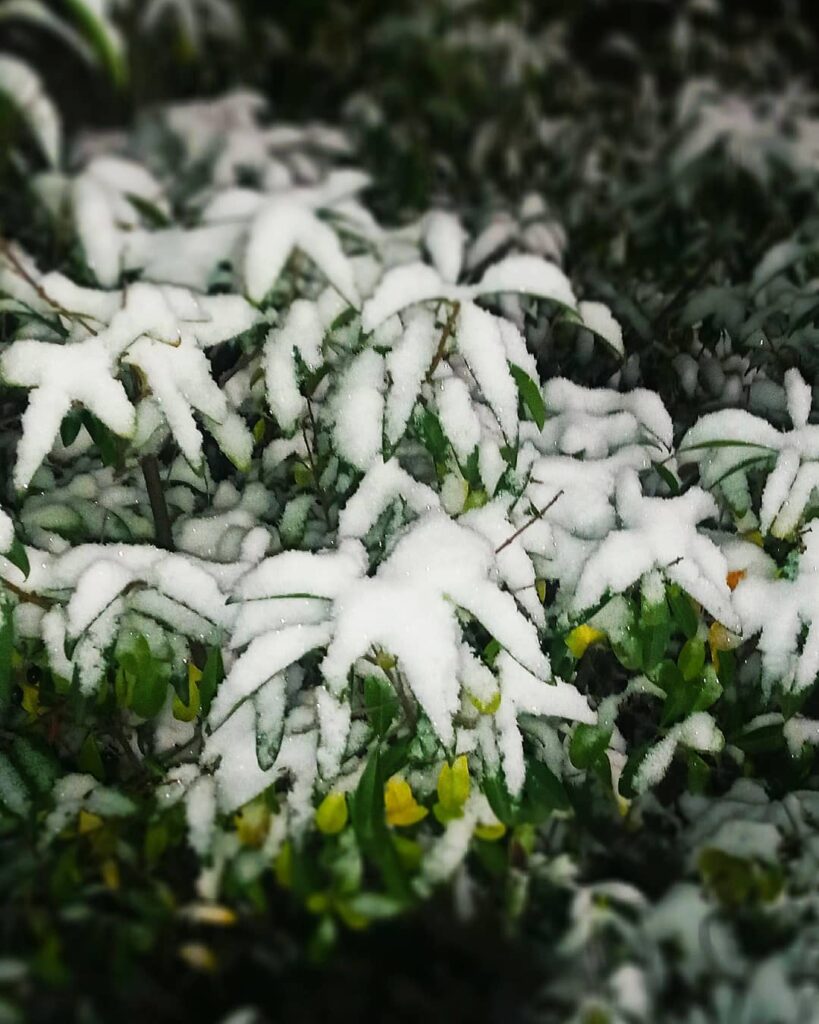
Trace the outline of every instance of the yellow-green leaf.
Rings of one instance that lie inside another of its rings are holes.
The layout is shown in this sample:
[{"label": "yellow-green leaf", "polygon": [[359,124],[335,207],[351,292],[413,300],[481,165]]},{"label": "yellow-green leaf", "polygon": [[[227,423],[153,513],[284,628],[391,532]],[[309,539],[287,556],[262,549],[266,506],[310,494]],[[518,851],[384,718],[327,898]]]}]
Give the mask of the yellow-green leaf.
[{"label": "yellow-green leaf", "polygon": [[348,820],[348,811],[345,794],[338,792],[331,792],[325,796],[315,813],[315,822],[319,831],[326,835],[334,835],[343,830]]}]

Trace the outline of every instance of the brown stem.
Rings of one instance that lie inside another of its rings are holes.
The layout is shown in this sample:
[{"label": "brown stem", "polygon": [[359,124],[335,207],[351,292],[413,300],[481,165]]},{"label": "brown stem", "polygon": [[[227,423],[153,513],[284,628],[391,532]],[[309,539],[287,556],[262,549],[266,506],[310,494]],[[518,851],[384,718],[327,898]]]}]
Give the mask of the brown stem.
[{"label": "brown stem", "polygon": [[21,602],[33,604],[45,609],[51,608],[54,602],[48,598],[26,591],[7,580],[3,580],[2,585],[17,596]]},{"label": "brown stem", "polygon": [[508,538],[494,550],[496,555],[503,550],[521,535],[526,530],[543,516],[555,503],[564,492],[562,488],[542,509],[536,510],[535,514]]},{"label": "brown stem", "polygon": [[455,301],[453,304],[449,315],[442,331],[437,349],[426,375],[426,382],[431,381],[434,373],[443,358],[446,345],[454,330],[456,321],[460,310],[460,302]]},{"label": "brown stem", "polygon": [[150,502],[154,524],[155,541],[158,546],[170,551],[174,549],[170,518],[165,498],[159,467],[158,458],[154,455],[145,455],[140,462]]},{"label": "brown stem", "polygon": [[18,257],[13,248],[6,239],[0,237],[0,252],[10,264],[14,272],[26,282],[44,302],[48,303],[58,314],[66,318],[75,320],[80,323],[92,334],[96,334],[96,331],[81,314],[68,310],[52,298],[45,290],[37,279],[32,276]]}]

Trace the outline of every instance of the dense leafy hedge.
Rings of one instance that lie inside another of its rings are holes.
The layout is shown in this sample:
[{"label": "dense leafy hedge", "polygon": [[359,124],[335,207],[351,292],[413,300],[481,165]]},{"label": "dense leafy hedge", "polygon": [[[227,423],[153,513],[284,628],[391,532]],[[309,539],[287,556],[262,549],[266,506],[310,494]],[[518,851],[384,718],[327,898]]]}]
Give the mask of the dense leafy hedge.
[{"label": "dense leafy hedge", "polygon": [[[568,6],[564,12],[438,4],[266,21],[231,4],[66,5],[59,22],[8,0],[0,14],[20,30],[19,52],[0,55],[5,147],[0,245],[3,510],[0,514],[0,882],[4,897],[0,1012],[9,1020],[137,1018],[315,1019],[318,1014],[478,1017],[486,1010],[523,1020],[797,1022],[815,1014],[816,799],[819,428],[812,422],[817,333],[815,96],[793,78],[811,43],[798,18],[725,13],[714,3]],[[273,120],[266,99],[248,90],[140,110],[132,129],[64,138],[59,98],[44,86],[31,18],[59,37],[58,59],[85,61],[127,101],[221,83],[235,58],[261,84],[270,53],[289,71],[270,97],[298,118]],[[151,41],[169,48],[168,77],[143,82]],[[328,83],[338,75],[350,97],[328,126]]]}]

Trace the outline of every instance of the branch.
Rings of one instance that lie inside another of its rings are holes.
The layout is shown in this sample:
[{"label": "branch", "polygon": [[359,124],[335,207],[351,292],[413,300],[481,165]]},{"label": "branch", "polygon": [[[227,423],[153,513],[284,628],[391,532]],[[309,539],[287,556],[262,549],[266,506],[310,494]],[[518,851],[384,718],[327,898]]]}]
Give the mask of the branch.
[{"label": "branch", "polygon": [[515,540],[526,530],[543,516],[555,503],[564,492],[562,488],[542,509],[536,510],[534,515],[528,520],[506,540],[495,549],[495,554],[499,553],[512,543]]},{"label": "branch", "polygon": [[6,239],[0,237],[0,252],[10,265],[13,271],[30,286],[41,299],[49,305],[60,315],[66,318],[75,320],[81,324],[92,334],[98,333],[83,316],[64,307],[50,296],[35,277],[30,273],[15,252],[13,248]]},{"label": "branch", "polygon": [[460,309],[460,302],[455,301],[453,304],[449,315],[442,331],[437,349],[426,375],[426,381],[430,383],[434,374],[444,355],[446,344],[453,333]]},{"label": "branch", "polygon": [[158,546],[170,551],[174,550],[174,544],[172,534],[170,517],[165,499],[158,461],[156,455],[145,455],[140,462],[150,502],[154,523],[155,541]]}]

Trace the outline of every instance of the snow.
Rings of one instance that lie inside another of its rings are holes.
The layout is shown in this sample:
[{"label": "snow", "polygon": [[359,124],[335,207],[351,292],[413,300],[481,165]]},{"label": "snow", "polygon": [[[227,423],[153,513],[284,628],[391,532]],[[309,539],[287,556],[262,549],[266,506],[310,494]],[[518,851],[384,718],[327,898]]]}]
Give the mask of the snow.
[{"label": "snow", "polygon": [[651,569],[659,569],[701,603],[712,616],[731,629],[738,629],[739,624],[731,603],[731,596],[726,582],[727,564],[724,555],[713,542],[696,529],[700,521],[719,515],[713,498],[699,488],[693,487],[680,497],[666,499],[643,496],[639,478],[633,470],[623,468],[617,478],[615,505],[622,528],[611,532],[600,543],[583,568],[571,604],[577,613],[595,605],[608,593],[621,593]]},{"label": "snow", "polygon": [[420,392],[422,384],[432,362],[438,342],[435,332],[433,317],[425,311],[419,311],[413,316],[407,318],[407,325],[402,337],[386,356],[386,368],[390,383],[386,399],[385,414],[385,431],[388,442],[393,445],[399,441],[405,430]]},{"label": "snow", "polygon": [[783,728],[783,733],[791,753],[795,756],[801,753],[803,747],[807,744],[815,745],[819,744],[819,721],[805,718],[797,715],[787,721]]},{"label": "snow", "polygon": [[525,714],[559,717],[589,723],[596,722],[596,715],[590,708],[586,699],[573,685],[558,680],[550,683],[528,671],[506,652],[501,652],[497,659],[500,680],[501,702],[495,717],[499,745],[507,787],[513,795],[520,794],[525,778],[525,764],[522,738],[517,723],[518,715]]},{"label": "snow", "polygon": [[[734,592],[734,604],[745,639],[761,633],[758,648],[762,656],[763,679],[769,686],[775,681],[785,688],[801,692],[813,683],[819,671],[819,544],[819,533],[812,523],[803,533],[804,551],[799,559],[795,580],[762,578],[749,576],[740,581]],[[800,653],[797,642],[804,625],[809,628]]]},{"label": "snow", "polygon": [[423,230],[423,240],[432,262],[442,279],[453,284],[457,282],[461,270],[466,233],[457,216],[446,211],[434,210],[426,215]]},{"label": "snow", "polygon": [[477,532],[455,524],[442,513],[430,513],[399,541],[390,557],[379,569],[379,577],[389,580],[418,580],[420,585],[447,597],[458,606],[471,613],[513,656],[532,671],[548,677],[548,661],[541,651],[535,627],[519,612],[512,596],[500,590],[491,579],[494,557],[493,549]]},{"label": "snow", "polygon": [[443,743],[452,744],[454,737],[451,720],[459,705],[459,689],[457,681],[457,645],[459,632],[453,609],[433,590],[411,584],[376,578],[357,582],[335,604],[335,634],[320,668],[332,692],[340,692],[346,686],[349,669],[376,644],[397,659],[400,671]]},{"label": "snow", "polygon": [[703,486],[713,487],[722,480],[735,482],[737,477],[747,487],[747,460],[756,459],[757,466],[767,459],[776,463],[766,480],[760,508],[760,527],[778,537],[786,537],[795,530],[819,482],[816,460],[819,455],[819,427],[806,422],[810,412],[811,390],[796,369],[786,372],[787,407],[794,429],[780,431],[764,420],[742,409],[727,409],[705,415],[687,432],[680,447],[680,462],[697,462]]},{"label": "snow", "polygon": [[0,91],[12,105],[16,106],[35,137],[41,150],[53,167],[57,167],[60,162],[62,143],[61,121],[57,110],[45,90],[39,75],[25,62],[4,52],[0,57]]},{"label": "snow", "polygon": [[320,740],[317,754],[318,766],[324,780],[331,780],[338,774],[350,730],[351,720],[351,708],[348,704],[338,699],[324,687],[319,687],[316,692],[316,703]]},{"label": "snow", "polygon": [[8,552],[14,541],[14,527],[13,522],[8,514],[0,508],[0,552]]},{"label": "snow", "polygon": [[576,300],[568,280],[562,270],[555,264],[538,257],[524,254],[509,256],[491,265],[485,272],[473,291],[473,295],[481,295],[510,292],[527,294],[554,301],[571,309],[576,309]]},{"label": "snow", "polygon": [[612,315],[610,310],[604,303],[589,301],[583,301],[578,304],[578,311],[585,327],[606,341],[615,352],[623,358],[625,352],[621,327]]},{"label": "snow", "polygon": [[400,498],[414,512],[419,515],[440,507],[440,500],[434,490],[411,477],[400,465],[395,458],[386,462],[376,461],[368,470],[355,493],[348,501],[339,514],[339,537],[363,538],[390,504]]},{"label": "snow", "polygon": [[705,712],[697,712],[669,730],[664,738],[647,752],[634,776],[633,785],[637,792],[643,792],[659,783],[667,771],[678,745],[682,745],[701,752],[712,753],[721,750],[724,742],[722,734],[711,716]]},{"label": "snow", "polygon": [[516,385],[507,366],[505,348],[499,325],[499,319],[471,303],[461,308],[457,329],[457,341],[459,350],[466,361],[488,403],[491,407],[507,440],[514,440],[517,434],[517,420],[518,394]]},{"label": "snow", "polygon": [[366,567],[366,559],[363,549],[356,542],[346,541],[338,551],[316,553],[299,551],[286,552],[266,559],[257,567],[246,574],[239,582],[235,589],[235,596],[246,601],[277,596],[285,597],[305,595],[320,598],[333,599],[340,595],[351,582],[362,575]]},{"label": "snow", "polygon": [[201,857],[205,857],[209,852],[214,831],[217,808],[215,783],[210,776],[200,776],[190,787],[184,797],[186,819],[190,844]]},{"label": "snow", "polygon": [[226,399],[211,377],[209,362],[202,351],[192,343],[181,342],[176,347],[144,337],[129,347],[124,362],[141,370],[186,458],[194,465],[199,465],[202,455],[202,438],[193,414],[194,408],[217,422],[224,421],[228,412]]},{"label": "snow", "polygon": [[90,565],[79,578],[68,605],[68,636],[76,638],[109,607],[112,603],[136,578],[133,572],[125,566],[113,562],[101,560]]},{"label": "snow", "polygon": [[256,691],[262,684],[310,651],[324,646],[332,634],[331,628],[327,624],[309,625],[298,624],[268,633],[251,641],[246,651],[239,657],[219,690],[211,708],[210,721],[213,727],[220,725],[234,710],[238,704]]},{"label": "snow", "polygon": [[20,491],[26,488],[38,467],[50,450],[59,432],[60,424],[74,401],[84,405],[116,434],[126,437],[133,433],[135,426],[134,410],[121,383],[115,377],[114,358],[99,336],[79,343],[60,345],[30,340],[15,341],[0,357],[0,373],[7,383],[34,389],[22,419],[22,436],[19,443],[13,478],[15,487]]},{"label": "snow", "polygon": [[543,396],[549,416],[538,444],[539,450],[578,454],[584,453],[588,457],[600,458],[627,444],[653,444],[658,448],[670,451],[673,443],[673,427],[671,418],[658,395],[642,388],[623,393],[602,388],[596,389],[585,388],[564,378],[552,378],[543,385]]},{"label": "snow", "polygon": [[324,328],[317,308],[314,303],[299,299],[292,304],[282,327],[269,333],[264,350],[266,393],[269,406],[284,431],[290,433],[306,410],[306,402],[299,389],[295,354],[297,351],[307,367],[314,371],[321,364],[321,348],[324,335]]},{"label": "snow", "polygon": [[352,268],[334,231],[307,208],[289,199],[273,199],[257,215],[250,230],[243,264],[247,291],[253,301],[260,302],[275,283],[294,249],[302,251],[316,266],[336,290],[353,306],[359,306],[359,301]]},{"label": "snow", "polygon": [[383,394],[385,369],[384,358],[372,349],[366,349],[352,360],[339,381],[334,401],[335,413],[334,439],[338,453],[343,459],[359,470],[366,471],[378,457],[382,449],[384,402]]},{"label": "snow", "polygon": [[465,462],[479,443],[481,435],[481,424],[474,410],[468,386],[458,377],[452,375],[435,380],[435,398],[441,425],[459,460]]},{"label": "snow", "polygon": [[413,305],[435,299],[451,299],[456,302],[460,294],[458,289],[445,283],[438,272],[433,268],[421,263],[411,263],[388,270],[380,282],[375,292],[365,303],[362,310],[362,326],[365,331],[371,332],[390,317]]},{"label": "snow", "polygon": [[503,474],[507,467],[503,456],[497,443],[489,438],[483,438],[479,445],[479,472],[485,488],[488,494],[493,495]]}]

